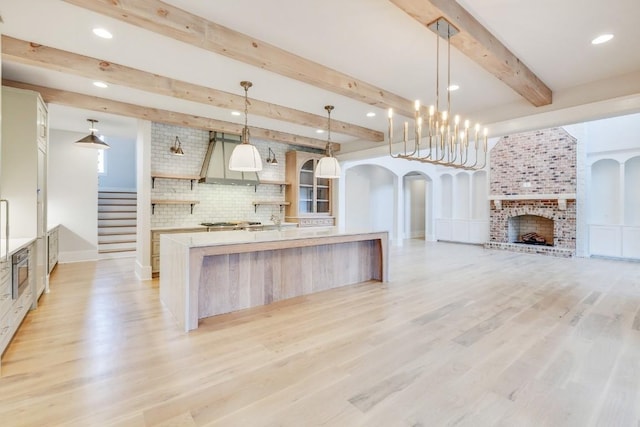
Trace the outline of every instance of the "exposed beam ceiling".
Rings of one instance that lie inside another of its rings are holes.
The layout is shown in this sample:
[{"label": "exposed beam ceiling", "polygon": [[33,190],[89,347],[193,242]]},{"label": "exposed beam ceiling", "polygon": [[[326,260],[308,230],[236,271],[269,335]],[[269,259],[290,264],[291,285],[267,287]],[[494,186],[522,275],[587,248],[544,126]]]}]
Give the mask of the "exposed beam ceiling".
[{"label": "exposed beam ceiling", "polygon": [[413,116],[413,102],[407,99],[378,87],[294,54],[267,43],[218,24],[158,0],[115,1],[111,0],[63,0],[68,3],[91,10],[193,45],[279,74],[383,109],[391,107],[398,113],[409,117]]},{"label": "exposed beam ceiling", "polygon": [[503,44],[470,14],[454,0],[390,0],[396,5],[425,26],[443,16],[461,32],[451,38],[451,44],[464,54],[487,70],[510,87],[536,107],[552,104],[552,91],[524,64]]},{"label": "exposed beam ceiling", "polygon": [[[66,73],[99,80],[149,92],[229,109],[242,110],[244,106],[244,97],[242,96],[166,77],[117,64],[21,40],[2,35],[2,54],[3,58],[28,65],[32,65]],[[251,114],[262,116],[316,128],[325,128],[327,120],[325,117],[262,101],[251,99]],[[384,134],[378,131],[332,119],[332,131],[358,137],[363,140],[377,142],[384,141]]]},{"label": "exposed beam ceiling", "polygon": [[[3,80],[2,85],[35,91],[40,93],[45,102],[79,108],[93,111],[102,112],[180,126],[204,129],[236,134],[241,134],[243,125],[209,118],[190,115],[182,113],[140,106],[93,96],[8,80]],[[249,127],[252,137],[300,146],[322,149],[326,147],[326,141],[261,128]],[[340,144],[332,143],[334,151],[339,151]]]},{"label": "exposed beam ceiling", "polygon": [[[301,57],[158,0],[119,1],[103,0],[63,0],[69,3],[106,15],[208,50],[375,106],[383,108],[392,107],[399,113],[408,117],[413,115],[411,101],[365,82]],[[443,15],[461,31],[452,40],[451,44],[506,84],[535,106],[549,105],[552,101],[552,92],[539,78],[483,26],[455,1],[449,0],[390,0],[422,24],[427,25]]]}]

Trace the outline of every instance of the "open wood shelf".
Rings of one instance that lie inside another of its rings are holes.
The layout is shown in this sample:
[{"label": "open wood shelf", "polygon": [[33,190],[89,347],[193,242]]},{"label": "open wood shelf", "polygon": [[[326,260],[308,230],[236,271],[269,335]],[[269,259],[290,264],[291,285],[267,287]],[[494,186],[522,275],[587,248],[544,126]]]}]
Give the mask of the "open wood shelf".
[{"label": "open wood shelf", "polygon": [[260,180],[254,187],[254,189],[257,193],[257,187],[260,185],[279,185],[280,187],[280,192],[282,192],[284,187],[288,185],[290,185],[290,183],[285,181],[265,180]]},{"label": "open wood shelf", "polygon": [[279,206],[281,211],[282,211],[283,207],[286,206],[290,205],[290,202],[282,201],[254,201],[253,203],[254,207],[254,211],[257,212],[257,206],[260,205],[264,205]]},{"label": "open wood shelf", "polygon": [[152,211],[152,215],[154,212],[156,203],[157,204],[162,204],[169,205],[173,204],[178,205],[190,205],[191,210],[191,214],[193,213],[193,209],[194,205],[199,203],[199,201],[195,200],[171,200],[153,199],[152,201],[151,199]]},{"label": "open wood shelf", "polygon": [[185,175],[175,174],[156,172],[151,173],[152,184],[152,188],[156,187],[155,186],[155,179],[158,178],[166,179],[185,180],[189,180],[191,183],[191,189],[193,190],[194,183],[200,179],[200,176],[190,175]]}]

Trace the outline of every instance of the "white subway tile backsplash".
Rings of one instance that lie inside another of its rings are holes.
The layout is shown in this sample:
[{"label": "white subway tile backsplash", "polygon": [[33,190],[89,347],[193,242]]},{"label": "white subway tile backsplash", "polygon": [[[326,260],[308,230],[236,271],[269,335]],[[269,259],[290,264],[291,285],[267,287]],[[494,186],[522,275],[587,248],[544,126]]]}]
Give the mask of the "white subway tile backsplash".
[{"label": "white subway tile backsplash", "polygon": [[[199,200],[191,215],[189,205],[155,205],[155,212],[151,218],[151,227],[189,227],[205,222],[236,220],[258,221],[271,224],[270,215],[281,212],[279,207],[270,205],[254,207],[253,201],[284,201],[284,191],[280,191],[280,185],[239,186],[196,183],[192,191],[189,180],[156,179],[150,195],[154,199],[187,200]],[[181,175],[199,175],[208,145],[209,131],[157,123],[152,123],[151,171]],[[256,146],[263,159],[263,170],[259,174],[260,180],[285,181],[285,153],[290,150],[309,151],[318,151],[267,141],[252,139],[251,143]],[[169,149],[174,143],[176,136],[180,139],[185,156],[173,156]],[[264,161],[268,156],[269,146],[275,154],[279,164],[274,166]]]}]

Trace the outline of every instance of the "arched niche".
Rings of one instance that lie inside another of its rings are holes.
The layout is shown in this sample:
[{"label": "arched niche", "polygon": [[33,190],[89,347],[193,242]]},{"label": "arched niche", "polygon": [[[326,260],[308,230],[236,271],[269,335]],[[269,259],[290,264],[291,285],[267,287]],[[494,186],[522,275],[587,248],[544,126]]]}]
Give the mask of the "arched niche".
[{"label": "arched niche", "polygon": [[441,217],[446,219],[449,218],[453,218],[453,177],[449,174],[444,174],[440,176],[441,192]]},{"label": "arched niche", "polygon": [[433,187],[431,178],[422,173],[414,171],[406,174],[403,178],[404,198],[404,231],[405,237],[412,238],[423,238],[433,234],[432,226],[433,210],[433,202],[432,197]]},{"label": "arched niche", "polygon": [[620,165],[617,161],[609,159],[605,159],[595,162],[591,167],[590,198],[589,202],[590,210],[590,224],[609,225],[615,225],[620,224],[622,216],[620,211],[621,207],[620,180]]},{"label": "arched niche", "polygon": [[624,224],[628,226],[640,226],[640,156],[629,159],[625,164],[625,175],[624,180],[625,184],[624,205]]},{"label": "arched niche", "polygon": [[454,213],[453,217],[457,219],[469,219],[471,216],[470,202],[471,184],[471,180],[469,174],[465,172],[457,173],[455,177],[456,186],[455,184],[454,203]]},{"label": "arched niche", "polygon": [[488,194],[487,190],[488,186],[488,177],[486,171],[475,171],[472,176],[472,198],[471,215],[472,219],[489,219],[489,209]]}]

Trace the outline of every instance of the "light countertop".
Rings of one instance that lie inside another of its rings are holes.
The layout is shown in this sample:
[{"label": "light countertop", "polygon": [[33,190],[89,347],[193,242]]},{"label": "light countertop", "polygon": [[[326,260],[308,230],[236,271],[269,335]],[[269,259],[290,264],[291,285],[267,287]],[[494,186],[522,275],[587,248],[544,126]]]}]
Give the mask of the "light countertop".
[{"label": "light countertop", "polygon": [[[8,242],[9,254],[10,256],[19,250],[27,246],[36,240],[33,238],[10,238]],[[3,257],[5,256],[6,244],[7,243],[6,239],[0,239],[0,256]]]},{"label": "light countertop", "polygon": [[[151,228],[151,231],[177,231],[187,229],[198,229],[207,230],[208,227],[200,225],[195,225],[191,226],[179,226],[159,227],[155,227]],[[296,223],[285,222],[281,223],[281,228],[290,227],[296,227],[299,225]],[[278,227],[274,224],[261,224],[260,226],[267,230],[272,229]],[[239,231],[237,230],[228,230],[231,231]]]},{"label": "light countertop", "polygon": [[279,230],[249,231],[245,230],[225,231],[221,231],[209,233],[195,233],[163,234],[161,239],[168,239],[187,248],[192,248],[241,244],[286,241],[294,240],[340,236],[351,236],[374,233],[377,233],[381,231],[361,230],[342,230],[338,227],[319,227],[299,228],[286,228]]}]

